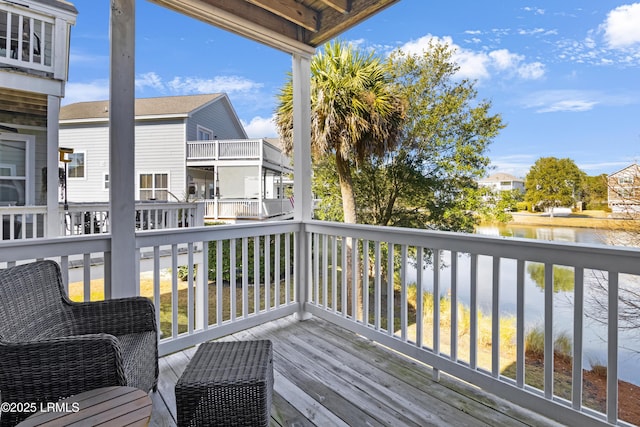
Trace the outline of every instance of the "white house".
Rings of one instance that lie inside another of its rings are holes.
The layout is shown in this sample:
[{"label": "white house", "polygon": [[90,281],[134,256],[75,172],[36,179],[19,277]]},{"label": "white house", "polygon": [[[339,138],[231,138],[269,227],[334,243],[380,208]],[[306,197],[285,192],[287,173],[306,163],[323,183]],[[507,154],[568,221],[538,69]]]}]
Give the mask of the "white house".
[{"label": "white house", "polygon": [[523,193],[525,188],[524,184],[524,180],[516,177],[512,175],[505,173],[496,173],[489,176],[478,181],[478,185],[481,187],[486,187],[492,189],[493,192],[504,191],[519,190]]},{"label": "white house", "polygon": [[611,209],[613,213],[630,214],[640,214],[640,166],[635,163],[607,176],[608,187],[608,205]]},{"label": "white house", "polygon": [[[59,0],[27,0],[18,2],[0,1],[0,212],[3,222],[2,239],[8,239],[20,233],[24,237],[43,236],[47,228],[53,229],[57,228],[57,192],[46,189],[57,188],[58,178],[57,150],[58,146],[58,116],[61,99],[64,95],[68,72],[70,28],[76,23],[77,10],[70,2]],[[16,216],[15,212],[27,206],[35,207],[28,217]]]},{"label": "white house", "polygon": [[[264,139],[248,139],[226,93],[137,99],[135,103],[135,137],[136,199],[143,201],[205,201],[205,219],[265,219],[289,214],[294,210],[284,191],[292,171],[289,158],[283,155],[276,141]],[[67,177],[67,196],[69,202],[107,202],[109,198],[109,120],[108,101],[76,103],[62,107],[60,114],[60,147],[70,149]]]}]

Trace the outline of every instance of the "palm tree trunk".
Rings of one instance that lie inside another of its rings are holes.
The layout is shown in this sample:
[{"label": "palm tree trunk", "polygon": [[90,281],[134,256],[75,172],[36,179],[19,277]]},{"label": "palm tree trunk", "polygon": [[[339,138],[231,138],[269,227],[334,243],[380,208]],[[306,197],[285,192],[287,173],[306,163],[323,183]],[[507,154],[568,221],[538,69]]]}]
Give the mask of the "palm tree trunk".
[{"label": "palm tree trunk", "polygon": [[356,202],[354,193],[353,184],[349,162],[343,158],[341,154],[337,151],[336,156],[336,167],[339,179],[343,206],[344,222],[347,223],[353,224],[357,223],[356,210]]},{"label": "palm tree trunk", "polygon": [[[349,273],[347,276],[347,293],[349,312],[351,312],[354,319],[364,321],[365,317],[365,313],[363,313],[363,298],[368,297],[363,294],[362,278],[357,264],[355,265],[356,271],[356,279],[354,284],[351,272],[354,264],[358,259],[358,253],[354,254],[353,249],[358,249],[357,240],[350,238],[346,238],[347,252],[347,270]],[[336,153],[336,167],[339,179],[343,204],[343,208],[344,222],[353,224],[357,223],[356,208],[356,204],[349,162],[344,159],[339,153]],[[355,295],[356,305],[352,308],[353,292]]]}]

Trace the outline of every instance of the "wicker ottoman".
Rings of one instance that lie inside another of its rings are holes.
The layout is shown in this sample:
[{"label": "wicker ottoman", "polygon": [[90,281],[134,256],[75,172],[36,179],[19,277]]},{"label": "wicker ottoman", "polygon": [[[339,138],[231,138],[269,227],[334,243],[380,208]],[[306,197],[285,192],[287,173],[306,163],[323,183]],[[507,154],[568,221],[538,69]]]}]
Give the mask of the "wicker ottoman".
[{"label": "wicker ottoman", "polygon": [[177,423],[179,427],[190,426],[269,426],[273,387],[272,343],[268,340],[256,341],[210,342],[201,344],[194,356],[175,385],[175,391],[177,410]]}]

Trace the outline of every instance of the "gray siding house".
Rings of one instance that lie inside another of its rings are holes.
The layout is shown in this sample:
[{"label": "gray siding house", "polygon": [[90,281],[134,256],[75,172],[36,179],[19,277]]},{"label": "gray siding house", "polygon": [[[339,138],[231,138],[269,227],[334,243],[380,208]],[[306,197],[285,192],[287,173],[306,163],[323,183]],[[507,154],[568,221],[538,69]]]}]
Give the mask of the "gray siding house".
[{"label": "gray siding house", "polygon": [[[293,209],[285,190],[290,180],[291,168],[289,159],[283,155],[275,142],[262,139],[249,139],[226,94],[214,94],[137,99],[135,105],[135,136],[136,198],[141,201],[203,201],[205,205],[205,218],[230,220],[243,219],[265,219],[290,214]],[[109,125],[108,101],[75,103],[62,107],[60,114],[60,147],[73,151],[68,157],[70,161],[67,165],[67,195],[69,203],[105,202],[109,201],[109,155],[108,151]]]}]

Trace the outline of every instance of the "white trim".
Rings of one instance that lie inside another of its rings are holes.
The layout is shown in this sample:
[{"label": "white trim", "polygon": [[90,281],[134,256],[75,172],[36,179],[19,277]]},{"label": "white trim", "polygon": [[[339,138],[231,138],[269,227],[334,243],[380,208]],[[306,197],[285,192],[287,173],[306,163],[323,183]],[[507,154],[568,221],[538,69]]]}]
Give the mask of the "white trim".
[{"label": "white trim", "polygon": [[[102,183],[103,190],[108,192],[110,188],[110,185],[109,172],[103,172],[103,176]],[[109,186],[106,185],[109,184]]]},{"label": "white trim", "polygon": [[67,180],[71,180],[76,181],[87,180],[88,171],[87,166],[87,151],[85,150],[80,150],[78,151],[74,151],[73,153],[69,154],[69,156],[73,156],[81,154],[83,155],[83,176],[79,177],[73,177],[69,175],[69,173],[71,169],[71,163],[69,163],[67,168],[68,172]]},{"label": "white trim", "polygon": [[[155,175],[167,175],[167,188],[163,189],[167,191],[167,201],[171,197],[168,193],[171,189],[171,173],[167,170],[157,170],[155,171],[147,170],[144,171],[138,171],[136,178],[136,188],[137,200],[142,201],[140,183],[140,179],[141,175],[152,175],[153,187],[150,189],[153,191],[153,195],[155,198],[155,193],[157,189],[155,185]],[[144,190],[150,190],[145,188]],[[163,190],[161,187],[160,190]]]},{"label": "white trim", "polygon": [[[199,124],[197,124],[196,135],[196,139],[199,141],[210,141],[214,139],[214,135],[213,130]],[[210,135],[208,139],[200,139],[200,135],[201,133]]]}]

